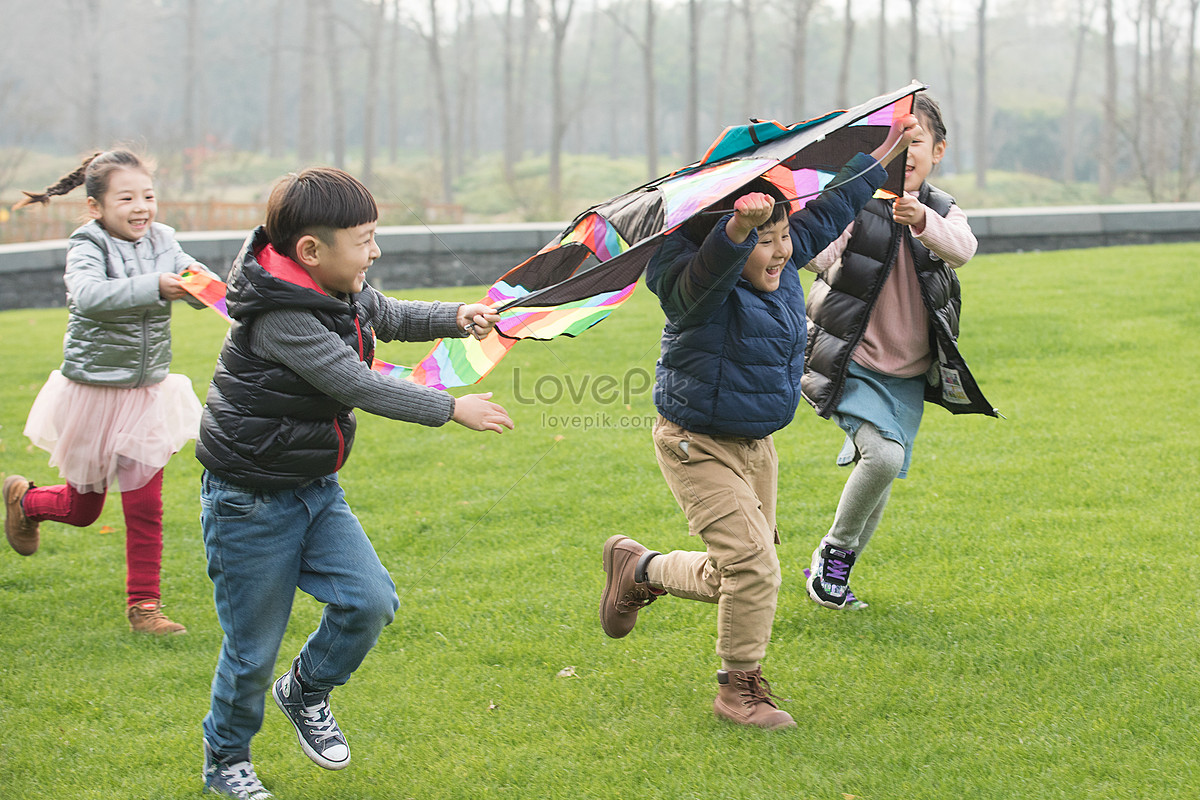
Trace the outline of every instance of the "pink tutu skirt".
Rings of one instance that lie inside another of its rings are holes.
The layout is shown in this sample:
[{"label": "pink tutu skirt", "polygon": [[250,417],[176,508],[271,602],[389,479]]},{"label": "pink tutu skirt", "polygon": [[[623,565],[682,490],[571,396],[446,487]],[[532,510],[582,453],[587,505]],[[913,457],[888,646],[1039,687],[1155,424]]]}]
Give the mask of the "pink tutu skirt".
[{"label": "pink tutu skirt", "polygon": [[91,385],[71,381],[55,369],[33,403],[24,432],[36,446],[50,453],[49,462],[71,486],[81,493],[102,492],[118,484],[121,491],[141,489],[189,440],[197,436],[202,409],[187,376],[172,374],[156,385],[130,389]]}]

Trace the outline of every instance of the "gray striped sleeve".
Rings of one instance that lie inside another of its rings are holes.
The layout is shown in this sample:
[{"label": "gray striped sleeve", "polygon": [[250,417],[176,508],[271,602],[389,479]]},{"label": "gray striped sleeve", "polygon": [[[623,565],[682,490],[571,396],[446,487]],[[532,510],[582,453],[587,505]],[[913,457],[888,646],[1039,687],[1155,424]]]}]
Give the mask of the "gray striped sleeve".
[{"label": "gray striped sleeve", "polygon": [[385,376],[371,370],[339,337],[306,311],[294,309],[270,311],[256,319],[251,329],[251,346],[257,354],[285,365],[321,392],[343,403],[383,417],[436,427],[446,423],[454,412],[454,397],[446,392]]}]

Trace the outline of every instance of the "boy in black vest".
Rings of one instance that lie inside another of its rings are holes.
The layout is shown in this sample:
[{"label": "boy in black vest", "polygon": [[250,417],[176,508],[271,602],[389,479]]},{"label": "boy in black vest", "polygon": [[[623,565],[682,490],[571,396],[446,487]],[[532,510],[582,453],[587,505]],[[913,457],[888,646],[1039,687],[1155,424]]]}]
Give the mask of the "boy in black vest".
[{"label": "boy in black vest", "polygon": [[733,210],[707,232],[687,227],[669,236],[647,267],[647,286],[658,296],[667,318],[653,396],[659,415],[652,432],[663,477],[688,519],[690,533],[701,536],[707,550],[654,553],[627,536],[610,536],[603,549],[603,563],[607,578],[600,606],[601,625],[609,637],[624,637],[635,627],[638,611],[663,593],[718,604],[717,654],[721,659],[714,713],[733,722],[771,729],[794,727],[793,717],[777,707],[760,667],[770,637],[781,578],[776,546],[775,516],[778,463],[771,434],[789,424],[799,402],[806,336],[804,298],[795,263],[805,263],[837,236],[886,179],[885,166],[919,131],[914,117],[908,116],[893,124],[886,141],[870,155],[853,156],[834,180],[837,187],[788,217],[788,203],[774,186],[762,178],[716,206]]},{"label": "boy in black vest", "polygon": [[396,301],[365,284],[366,271],[381,253],[374,240],[378,209],[368,190],[351,176],[337,169],[315,168],[285,177],[271,191],[265,225],[251,233],[228,278],[227,305],[232,322],[211,383],[196,451],[203,466],[201,522],[218,617],[224,634],[204,728],[206,790],[224,796],[260,800],[271,796],[258,780],[250,760],[250,740],[261,726],[264,702],[297,587],[326,604],[321,623],[273,687],[274,700],[294,726],[303,752],[322,768],[341,769],[349,763],[349,747],[332,714],[327,696],[356,670],[398,608],[396,589],[343,495],[337,476],[353,445],[356,407],[390,418],[438,427],[451,419],[473,430],[500,432],[513,421],[487,394],[460,397],[372,372],[375,340],[423,340],[486,334],[499,318],[489,306]]}]

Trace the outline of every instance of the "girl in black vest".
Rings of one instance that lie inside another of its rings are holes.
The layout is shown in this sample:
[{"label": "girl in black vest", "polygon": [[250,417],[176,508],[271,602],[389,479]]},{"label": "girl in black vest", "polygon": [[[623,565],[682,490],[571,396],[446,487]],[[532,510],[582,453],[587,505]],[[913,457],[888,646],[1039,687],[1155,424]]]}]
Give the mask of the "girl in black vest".
[{"label": "girl in black vest", "polygon": [[834,609],[867,606],[849,590],[849,573],[878,525],[895,479],[906,477],[925,399],[939,403],[955,413],[996,413],[980,392],[956,347],[961,300],[955,271],[973,256],[978,244],[965,215],[950,197],[925,181],[946,152],[945,127],[937,103],[924,94],[916,95],[914,109],[924,134],[908,145],[904,195],[892,201],[876,198],[869,202],[843,234],[807,266],[818,274],[808,301],[809,333],[802,393],[823,417],[833,417],[847,434],[838,465],[856,463],[841,496],[832,527],[815,550],[807,577],[807,593],[817,604]]}]

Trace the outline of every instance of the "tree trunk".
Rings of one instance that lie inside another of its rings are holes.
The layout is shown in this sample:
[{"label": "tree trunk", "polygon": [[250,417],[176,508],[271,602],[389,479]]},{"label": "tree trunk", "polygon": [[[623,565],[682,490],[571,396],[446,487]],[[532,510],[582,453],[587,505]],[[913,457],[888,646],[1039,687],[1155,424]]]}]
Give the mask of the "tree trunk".
[{"label": "tree trunk", "polygon": [[743,121],[761,116],[759,112],[757,93],[757,68],[756,55],[758,48],[755,36],[755,29],[754,25],[756,10],[753,4],[753,0],[742,0],[742,7],[744,23],[743,33],[745,42],[743,56],[745,60],[745,70],[743,78],[743,94],[742,117]]},{"label": "tree trunk", "polygon": [[658,169],[657,96],[654,56],[655,26],[654,0],[646,0],[645,35],[643,50],[644,92],[644,104],[646,119],[647,176],[652,179],[658,176]]},{"label": "tree trunk", "polygon": [[502,170],[506,182],[511,185],[515,179],[515,165],[520,157],[517,111],[516,60],[516,38],[513,6],[516,0],[506,0],[503,28],[502,77],[503,105],[503,139]]},{"label": "tree trunk", "polygon": [[1114,0],[1105,0],[1105,76],[1103,94],[1103,115],[1104,119],[1101,136],[1101,145],[1098,163],[1098,191],[1101,199],[1110,199],[1113,193],[1114,175],[1114,165],[1116,157],[1116,105],[1117,83],[1117,54],[1115,38],[1116,21],[1114,7]]},{"label": "tree trunk", "polygon": [[976,80],[977,85],[975,131],[975,185],[981,189],[986,188],[986,174],[988,162],[987,148],[988,138],[987,64],[986,37],[987,18],[986,14],[987,0],[979,0],[977,28]]},{"label": "tree trunk", "polygon": [[430,32],[426,37],[434,86],[437,127],[435,135],[437,139],[436,147],[440,153],[441,171],[442,201],[447,204],[453,203],[453,186],[451,144],[451,125],[448,96],[441,50],[441,45],[436,0],[429,0]]},{"label": "tree trunk", "polygon": [[387,84],[388,131],[389,163],[394,164],[398,162],[399,138],[399,50],[401,29],[400,18],[400,0],[391,0],[392,16],[390,31]]},{"label": "tree trunk", "polygon": [[329,87],[329,106],[331,121],[332,155],[333,165],[341,170],[345,168],[346,145],[345,124],[345,98],[341,83],[341,61],[343,56],[339,50],[337,32],[338,21],[332,0],[325,0],[325,13],[324,22],[326,35],[325,42],[326,49],[325,53]]},{"label": "tree trunk", "polygon": [[317,132],[318,86],[315,55],[318,51],[317,32],[320,26],[318,18],[321,0],[306,0],[303,38],[304,46],[300,56],[300,81],[297,106],[298,116],[297,154],[299,162],[303,165],[313,161],[317,148]]},{"label": "tree trunk", "polygon": [[879,0],[879,19],[877,53],[878,83],[878,94],[882,94],[888,91],[887,64],[888,41],[886,15],[887,0]]},{"label": "tree trunk", "polygon": [[274,9],[270,42],[267,89],[266,149],[269,157],[274,159],[283,156],[284,142],[283,65],[283,42],[288,4],[288,0],[277,0]]},{"label": "tree trunk", "polygon": [[364,106],[362,143],[363,153],[362,180],[369,188],[375,183],[373,170],[374,166],[376,138],[376,119],[381,53],[382,34],[386,23],[385,11],[387,6],[382,2],[378,2],[369,12],[367,23],[367,63],[364,90]]},{"label": "tree trunk", "polygon": [[552,214],[558,215],[562,204],[562,179],[561,154],[566,128],[566,114],[562,75],[563,55],[566,34],[575,0],[568,0],[560,13],[559,0],[550,0],[549,7],[551,20],[552,46],[550,70],[551,86],[551,130],[549,156],[549,181],[550,209]]},{"label": "tree trunk", "polygon": [[910,0],[910,15],[909,70],[907,81],[920,80],[919,65],[920,39],[920,29],[919,0]]},{"label": "tree trunk", "polygon": [[791,117],[794,122],[809,117],[805,110],[807,59],[807,22],[815,0],[794,0],[791,6],[793,27],[790,39],[792,72],[791,97]]},{"label": "tree trunk", "polygon": [[[962,132],[961,117],[957,100],[955,77],[958,73],[956,44],[959,35],[952,25],[947,29],[945,16],[939,15],[937,19],[938,38],[942,48],[946,72],[946,87],[942,105],[943,113],[950,118],[948,139],[953,138],[955,131]],[[961,160],[958,147],[948,147],[942,165],[944,170],[955,173],[961,170]]]},{"label": "tree trunk", "polygon": [[199,0],[188,0],[186,8],[185,29],[183,115],[182,143],[184,152],[183,192],[188,193],[194,190],[199,146],[203,139],[198,129],[198,85],[200,76],[199,61],[200,31],[199,10]]},{"label": "tree trunk", "polygon": [[854,23],[852,13],[852,0],[846,0],[845,7],[843,29],[843,44],[836,91],[836,104],[841,108],[847,108],[849,104],[849,78],[854,32]]},{"label": "tree trunk", "polygon": [[686,162],[700,157],[698,136],[699,126],[699,76],[698,57],[700,34],[701,8],[698,0],[688,0],[688,34],[686,108],[685,106],[683,158]]},{"label": "tree trunk", "polygon": [[1195,140],[1196,66],[1196,47],[1198,16],[1200,9],[1200,0],[1192,0],[1189,4],[1189,20],[1186,53],[1186,77],[1183,101],[1184,106],[1178,171],[1180,183],[1177,200],[1183,202],[1190,194],[1195,174]]},{"label": "tree trunk", "polygon": [[1085,8],[1088,0],[1080,0],[1078,7],[1078,17],[1072,68],[1066,102],[1064,117],[1062,144],[1063,159],[1062,170],[1062,179],[1064,183],[1073,183],[1076,179],[1075,169],[1076,153],[1076,113],[1078,90],[1082,70],[1083,54],[1089,23],[1090,12]]}]

